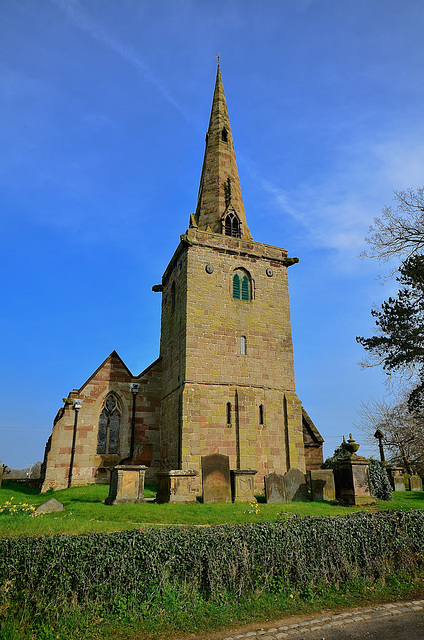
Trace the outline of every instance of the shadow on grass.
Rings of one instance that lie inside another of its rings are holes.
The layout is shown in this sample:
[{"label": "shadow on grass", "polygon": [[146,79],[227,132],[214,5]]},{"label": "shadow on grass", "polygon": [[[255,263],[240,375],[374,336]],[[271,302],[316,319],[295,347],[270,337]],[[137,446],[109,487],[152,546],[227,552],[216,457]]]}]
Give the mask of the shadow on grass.
[{"label": "shadow on grass", "polygon": [[404,491],[406,492],[400,491],[402,492],[393,492],[394,498],[407,501],[416,500],[424,501],[424,491]]},{"label": "shadow on grass", "polygon": [[6,489],[17,493],[34,496],[39,494],[39,488],[26,486],[25,484],[11,480],[3,480],[1,487],[2,489]]}]

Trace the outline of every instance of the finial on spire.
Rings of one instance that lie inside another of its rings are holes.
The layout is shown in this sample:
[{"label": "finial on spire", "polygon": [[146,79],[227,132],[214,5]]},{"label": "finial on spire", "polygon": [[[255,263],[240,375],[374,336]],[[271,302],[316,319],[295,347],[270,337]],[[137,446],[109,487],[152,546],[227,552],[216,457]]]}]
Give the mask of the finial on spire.
[{"label": "finial on spire", "polygon": [[217,63],[219,67],[220,64],[220,55],[222,54],[215,54],[216,59],[217,57]]}]

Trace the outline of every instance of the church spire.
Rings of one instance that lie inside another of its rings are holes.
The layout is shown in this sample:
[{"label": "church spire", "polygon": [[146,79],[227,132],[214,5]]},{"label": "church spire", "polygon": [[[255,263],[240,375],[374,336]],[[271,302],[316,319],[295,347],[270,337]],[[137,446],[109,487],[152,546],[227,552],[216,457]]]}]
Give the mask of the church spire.
[{"label": "church spire", "polygon": [[242,198],[231,130],[222,80],[219,62],[217,72],[208,131],[206,135],[206,145],[200,183],[196,212],[191,221],[191,225],[196,225],[201,230],[208,230],[214,233],[244,238],[251,240],[251,235],[247,225]]}]

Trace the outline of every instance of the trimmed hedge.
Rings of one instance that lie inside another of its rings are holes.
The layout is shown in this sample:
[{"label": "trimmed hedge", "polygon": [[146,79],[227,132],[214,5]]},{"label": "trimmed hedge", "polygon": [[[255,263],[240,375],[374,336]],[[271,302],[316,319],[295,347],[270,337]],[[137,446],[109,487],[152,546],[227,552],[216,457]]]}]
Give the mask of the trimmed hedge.
[{"label": "trimmed hedge", "polygon": [[153,529],[104,534],[0,539],[0,598],[12,604],[23,603],[33,611],[63,605],[109,605],[125,597],[140,611],[164,591],[184,587],[195,590],[203,597],[218,601],[224,593],[236,598],[253,590],[276,589],[309,590],[359,579],[369,583],[400,571],[412,574],[424,565],[424,510],[357,513],[335,517],[305,517],[282,515],[283,522],[228,526]]}]

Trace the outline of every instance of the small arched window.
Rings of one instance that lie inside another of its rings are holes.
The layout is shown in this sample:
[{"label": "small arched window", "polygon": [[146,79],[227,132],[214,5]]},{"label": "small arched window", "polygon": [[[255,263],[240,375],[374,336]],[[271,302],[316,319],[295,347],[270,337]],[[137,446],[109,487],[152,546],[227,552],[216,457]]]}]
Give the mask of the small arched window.
[{"label": "small arched window", "polygon": [[221,132],[221,140],[224,142],[228,142],[228,132],[226,128],[224,127]]},{"label": "small arched window", "polygon": [[229,212],[225,218],[225,235],[238,238],[241,237],[240,225],[240,221],[237,215],[233,212]]},{"label": "small arched window", "polygon": [[242,270],[239,270],[234,273],[233,277],[232,290],[232,295],[233,299],[238,300],[247,301],[251,300],[251,284],[249,276]]},{"label": "small arched window", "polygon": [[259,423],[260,425],[264,425],[264,407],[261,403],[261,405],[259,405]]},{"label": "small arched window", "polygon": [[241,336],[240,339],[240,354],[242,355],[246,355],[246,351],[247,343],[246,338],[245,336]]},{"label": "small arched window", "polygon": [[121,413],[118,406],[117,400],[114,395],[109,395],[106,399],[99,417],[98,428],[97,450],[97,454],[117,454],[119,447],[119,433],[121,418]]}]

